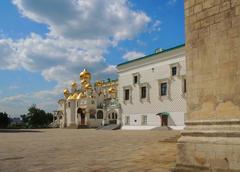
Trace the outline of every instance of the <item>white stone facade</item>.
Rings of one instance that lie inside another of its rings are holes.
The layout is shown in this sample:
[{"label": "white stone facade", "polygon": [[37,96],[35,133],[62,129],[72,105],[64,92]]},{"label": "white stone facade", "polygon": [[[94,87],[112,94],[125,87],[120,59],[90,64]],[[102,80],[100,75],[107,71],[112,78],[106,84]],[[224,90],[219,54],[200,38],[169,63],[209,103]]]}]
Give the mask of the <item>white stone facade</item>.
[{"label": "white stone facade", "polygon": [[185,56],[184,45],[182,45],[174,48],[153,54],[149,56],[121,64],[117,67],[119,76],[118,83],[118,99],[121,105],[122,115],[122,129],[149,129],[160,126],[166,125],[173,128],[183,128],[184,124],[184,115],[186,111],[186,82],[185,77],[186,71]]}]

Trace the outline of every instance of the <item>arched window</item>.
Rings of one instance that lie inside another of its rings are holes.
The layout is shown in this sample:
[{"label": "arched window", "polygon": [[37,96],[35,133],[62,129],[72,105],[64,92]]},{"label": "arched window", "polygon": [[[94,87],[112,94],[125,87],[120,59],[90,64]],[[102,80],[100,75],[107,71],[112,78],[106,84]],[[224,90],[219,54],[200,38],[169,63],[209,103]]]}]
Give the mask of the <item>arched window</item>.
[{"label": "arched window", "polygon": [[103,119],[103,111],[99,110],[97,113],[97,119]]},{"label": "arched window", "polygon": [[112,119],[114,119],[115,114],[113,112],[112,115]]}]

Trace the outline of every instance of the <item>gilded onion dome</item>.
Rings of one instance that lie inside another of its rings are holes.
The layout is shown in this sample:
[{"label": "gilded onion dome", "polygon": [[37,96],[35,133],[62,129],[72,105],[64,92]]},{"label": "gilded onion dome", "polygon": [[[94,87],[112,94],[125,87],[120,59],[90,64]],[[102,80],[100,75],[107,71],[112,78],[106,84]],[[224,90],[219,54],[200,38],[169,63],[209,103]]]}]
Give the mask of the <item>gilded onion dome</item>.
[{"label": "gilded onion dome", "polygon": [[78,93],[74,93],[72,97],[72,99],[75,99],[73,100],[77,99],[78,95]]},{"label": "gilded onion dome", "polygon": [[91,79],[91,75],[85,68],[80,74],[80,79],[89,79],[87,80]]},{"label": "gilded onion dome", "polygon": [[91,84],[88,83],[83,87],[87,90],[93,89],[92,88]]},{"label": "gilded onion dome", "polygon": [[68,100],[72,100],[72,95],[69,95],[67,99]]},{"label": "gilded onion dome", "polygon": [[84,92],[80,92],[77,98],[77,99],[81,99],[86,97],[85,93]]},{"label": "gilded onion dome", "polygon": [[95,85],[98,87],[102,87],[103,86],[103,82],[101,81],[96,81]]},{"label": "gilded onion dome", "polygon": [[71,87],[75,89],[76,89],[78,85],[77,84],[74,80],[71,84]]},{"label": "gilded onion dome", "polygon": [[68,89],[64,89],[63,94],[64,92],[64,96],[66,99],[69,95],[70,94]]},{"label": "gilded onion dome", "polygon": [[112,87],[111,86],[108,90],[108,91],[110,94],[115,93],[116,93],[116,89]]},{"label": "gilded onion dome", "polygon": [[69,100],[76,100],[78,96],[77,92],[76,94],[75,92],[74,94],[69,96],[68,99]]},{"label": "gilded onion dome", "polygon": [[82,80],[81,83],[82,85],[86,85],[88,82],[86,80]]}]

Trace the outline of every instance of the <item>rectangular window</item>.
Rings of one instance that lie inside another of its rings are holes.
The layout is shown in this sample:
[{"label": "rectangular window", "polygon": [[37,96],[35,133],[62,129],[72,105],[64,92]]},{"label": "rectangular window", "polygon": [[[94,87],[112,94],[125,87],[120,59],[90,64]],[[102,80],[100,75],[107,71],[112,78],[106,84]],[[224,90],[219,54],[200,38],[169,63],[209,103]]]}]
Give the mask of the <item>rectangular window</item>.
[{"label": "rectangular window", "polygon": [[95,119],[95,114],[91,113],[90,115],[90,119]]},{"label": "rectangular window", "polygon": [[79,106],[77,101],[77,108]]},{"label": "rectangular window", "polygon": [[141,97],[142,99],[146,98],[147,94],[146,96],[147,92],[146,94],[147,89],[146,91],[146,86],[142,86],[144,87],[141,87]]},{"label": "rectangular window", "polygon": [[70,107],[70,102],[68,102],[68,107]]},{"label": "rectangular window", "polygon": [[147,117],[148,116],[144,115],[142,117],[142,125],[147,125]]},{"label": "rectangular window", "polygon": [[124,92],[124,100],[126,100],[126,101],[130,99],[130,94],[129,96],[130,90],[129,89],[125,89]]},{"label": "rectangular window", "polygon": [[134,84],[137,84],[138,82],[138,76],[134,76]]},{"label": "rectangular window", "polygon": [[183,90],[185,94],[187,91],[186,83],[186,79],[184,79],[183,83],[184,81],[183,85],[184,84],[183,86]]},{"label": "rectangular window", "polygon": [[130,117],[128,116],[126,116],[125,121],[125,125],[130,125]]},{"label": "rectangular window", "polygon": [[177,68],[178,67],[174,66],[171,68],[172,72],[172,76],[176,76],[177,74]]},{"label": "rectangular window", "polygon": [[160,87],[161,91],[160,89],[160,95],[163,96],[167,96],[167,83],[165,82],[163,83],[161,83],[161,89]]}]

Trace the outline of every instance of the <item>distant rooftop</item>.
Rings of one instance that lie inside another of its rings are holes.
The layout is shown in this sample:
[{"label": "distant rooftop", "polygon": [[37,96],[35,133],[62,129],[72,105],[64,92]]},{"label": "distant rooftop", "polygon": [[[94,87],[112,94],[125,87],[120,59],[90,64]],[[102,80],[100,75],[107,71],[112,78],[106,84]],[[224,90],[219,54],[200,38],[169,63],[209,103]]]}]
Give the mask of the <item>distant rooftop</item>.
[{"label": "distant rooftop", "polygon": [[134,62],[145,59],[146,58],[148,58],[158,54],[162,54],[176,49],[181,48],[185,46],[185,44],[182,44],[168,49],[155,49],[158,51],[155,51],[155,53],[142,57],[128,61],[122,63],[117,65],[117,67],[121,66]]}]

